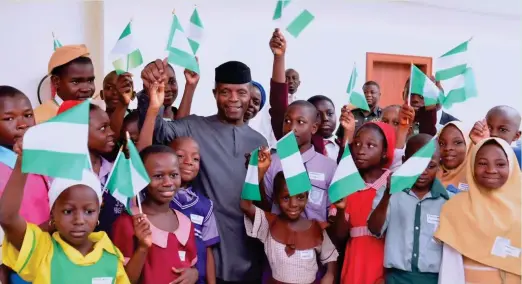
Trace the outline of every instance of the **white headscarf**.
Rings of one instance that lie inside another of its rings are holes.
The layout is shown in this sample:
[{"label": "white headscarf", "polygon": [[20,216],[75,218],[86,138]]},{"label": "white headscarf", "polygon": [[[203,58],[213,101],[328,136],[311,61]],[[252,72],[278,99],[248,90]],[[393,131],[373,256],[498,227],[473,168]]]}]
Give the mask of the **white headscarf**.
[{"label": "white headscarf", "polygon": [[84,185],[94,190],[98,198],[100,206],[102,202],[102,191],[100,181],[96,175],[90,170],[84,169],[82,179],[81,181],[69,179],[62,178],[58,178],[54,179],[51,185],[50,189],[48,193],[49,201],[50,208],[52,209],[54,204],[61,193],[67,189],[73,186],[78,185]]}]

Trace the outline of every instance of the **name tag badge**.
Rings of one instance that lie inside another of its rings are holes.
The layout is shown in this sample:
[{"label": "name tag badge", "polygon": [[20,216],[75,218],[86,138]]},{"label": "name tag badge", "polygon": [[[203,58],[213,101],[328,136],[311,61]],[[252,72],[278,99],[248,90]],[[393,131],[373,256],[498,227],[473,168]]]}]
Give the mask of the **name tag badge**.
[{"label": "name tag badge", "polygon": [[502,237],[496,237],[496,238],[491,251],[491,254],[499,257],[506,258],[507,254],[507,247],[510,246],[510,240]]},{"label": "name tag badge", "polygon": [[204,224],[203,223],[204,217],[199,215],[194,214],[190,214],[190,218],[192,223],[200,225]]},{"label": "name tag badge", "polygon": [[439,222],[439,217],[440,216],[436,215],[427,214],[427,223],[430,224],[438,226]]},{"label": "name tag badge", "polygon": [[509,245],[507,245],[506,248],[506,254],[509,256],[517,258],[520,258],[521,250],[520,248],[517,248],[513,246]]},{"label": "name tag badge", "polygon": [[316,205],[321,205],[322,203],[323,198],[324,194],[324,190],[315,188],[312,188],[309,193],[308,201]]},{"label": "name tag badge", "polygon": [[185,261],[186,257],[186,251],[179,251],[178,254],[179,252],[179,257],[181,261]]},{"label": "name tag badge", "polygon": [[469,189],[469,185],[465,183],[459,183],[458,185],[458,189],[462,191],[468,191]]},{"label": "name tag badge", "polygon": [[111,277],[98,277],[96,278],[92,278],[92,284],[112,284],[113,282],[113,278]]},{"label": "name tag badge", "polygon": [[324,181],[325,181],[325,175],[324,173],[310,172],[309,173],[309,177],[311,180]]},{"label": "name tag badge", "polygon": [[299,251],[299,255],[300,259],[305,260],[309,260],[314,258],[314,252],[311,248],[310,250],[307,250]]}]

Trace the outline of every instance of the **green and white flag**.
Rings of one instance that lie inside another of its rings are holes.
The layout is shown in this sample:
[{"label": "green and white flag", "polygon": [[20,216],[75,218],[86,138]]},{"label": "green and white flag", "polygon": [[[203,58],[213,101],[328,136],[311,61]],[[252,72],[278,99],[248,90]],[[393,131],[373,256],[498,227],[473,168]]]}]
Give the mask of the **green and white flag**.
[{"label": "green and white flag", "polygon": [[62,45],[60,41],[55,37],[54,32],[53,34],[53,40],[54,50],[55,50],[60,47],[62,47]]},{"label": "green and white flag", "polygon": [[200,73],[199,66],[191,47],[188,39],[184,31],[176,14],[174,14],[169,36],[167,47],[166,49],[169,53],[168,58],[168,62],[172,64],[180,66],[184,68],[192,71],[199,74]]},{"label": "green and white flag", "polygon": [[418,178],[425,170],[430,162],[432,157],[436,150],[436,137],[435,137],[420,149],[404,163],[401,166],[391,177],[391,185],[390,192],[391,194],[403,191],[403,190],[411,188],[416,182]]},{"label": "green and white flag", "polygon": [[150,179],[147,173],[137,150],[130,138],[127,138],[127,146],[129,154],[129,159],[126,158],[121,149],[120,150],[114,163],[113,168],[107,180],[105,187],[114,198],[126,206],[126,209],[130,212],[131,199],[134,197],[144,188],[150,183]]},{"label": "green and white flag", "polygon": [[311,190],[312,186],[307,172],[302,159],[301,153],[300,153],[295,135],[293,131],[291,131],[276,143],[276,147],[277,153],[281,161],[282,168],[290,195],[293,196]]},{"label": "green and white flag", "polygon": [[188,29],[188,33],[187,34],[190,46],[193,52],[193,54],[196,54],[198,50],[203,39],[204,32],[204,28],[203,23],[199,15],[197,8],[194,8],[194,10],[191,16]]},{"label": "green and white flag", "polygon": [[298,4],[295,4],[299,1],[291,0],[278,0],[275,11],[274,10],[273,20],[280,22],[280,27],[286,29],[293,37],[297,38],[306,27],[314,20],[315,16],[306,9],[300,8]]},{"label": "green and white flag", "polygon": [[23,144],[22,173],[33,173],[58,178],[63,178],[75,180],[82,180],[83,170],[91,168],[88,147],[89,115],[90,99],[52,118],[46,122],[39,124],[29,128],[24,135]]},{"label": "green and white flag", "polygon": [[349,149],[348,145],[346,145],[345,150],[334,175],[330,186],[328,190],[328,194],[331,202],[333,203],[338,201],[343,198],[353,193],[366,187],[365,183],[360,174],[354,162],[353,158]]},{"label": "green and white flag", "polygon": [[358,75],[355,64],[354,64],[353,68],[348,85],[347,90],[348,95],[349,93],[349,103],[353,105],[356,108],[361,109],[366,111],[370,111],[370,109],[365,97],[362,93],[355,91],[355,87]]},{"label": "green and white flag", "polygon": [[133,40],[133,36],[131,30],[131,22],[129,22],[120,36],[110,54],[113,59],[112,63],[118,75],[126,72],[139,66],[143,64],[143,60],[142,55],[139,49]]},{"label": "green and white flag", "polygon": [[411,97],[411,94],[416,94],[424,97],[425,106],[430,106],[438,104],[439,97],[443,96],[442,92],[431,79],[424,74],[420,69],[413,64],[411,64],[410,83],[410,92],[409,97]]},{"label": "green and white flag", "polygon": [[468,46],[471,40],[470,39],[447,52],[436,60],[436,80],[440,82],[444,90],[444,98],[442,102],[443,107],[449,108],[456,103],[460,103],[477,96],[476,84],[473,71],[470,64],[468,49]]},{"label": "green and white flag", "polygon": [[246,177],[241,196],[242,199],[247,200],[261,201],[261,198],[259,186],[258,163],[258,157],[259,149],[255,149],[251,154],[249,161]]}]

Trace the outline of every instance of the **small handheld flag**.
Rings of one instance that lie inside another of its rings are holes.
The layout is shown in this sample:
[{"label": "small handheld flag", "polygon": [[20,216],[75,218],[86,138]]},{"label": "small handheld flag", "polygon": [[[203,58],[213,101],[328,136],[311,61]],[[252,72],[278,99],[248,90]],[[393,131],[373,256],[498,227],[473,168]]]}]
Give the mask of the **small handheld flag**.
[{"label": "small handheld flag", "polygon": [[348,145],[346,145],[345,150],[334,175],[329,189],[328,190],[328,194],[331,202],[334,203],[351,194],[366,187],[365,183],[358,170],[356,166],[350,151]]},{"label": "small handheld flag", "polygon": [[169,52],[168,58],[168,62],[172,64],[177,65],[194,72],[200,74],[199,65],[194,54],[193,50],[176,14],[173,12],[173,18],[166,50]]},{"label": "small handheld flag", "polygon": [[195,7],[190,19],[188,31],[187,35],[190,46],[193,52],[193,54],[196,54],[198,50],[203,39],[204,33],[204,28],[203,23],[198,12],[197,7]]},{"label": "small handheld flag", "polygon": [[312,186],[307,172],[302,159],[294,132],[291,131],[277,142],[276,147],[281,163],[284,175],[286,180],[289,193],[292,196],[311,190]]},{"label": "small handheld flag", "polygon": [[255,149],[250,156],[246,177],[241,196],[242,199],[246,200],[261,201],[261,196],[259,187],[258,164],[258,159],[259,149]]},{"label": "small handheld flag", "polygon": [[366,111],[370,111],[369,105],[368,104],[364,95],[360,93],[355,91],[355,87],[358,75],[356,67],[354,62],[354,64],[348,85],[347,90],[348,95],[349,93],[349,103],[353,105],[356,108],[361,109]]},{"label": "small handheld flag", "polygon": [[438,104],[439,97],[443,96],[442,92],[431,79],[424,74],[420,69],[413,64],[411,64],[410,79],[410,92],[409,97],[411,97],[411,94],[415,94],[423,96],[424,100],[425,106],[430,106]]},{"label": "small handheld flag", "polygon": [[142,55],[139,48],[135,44],[131,30],[131,20],[127,25],[121,34],[115,46],[111,52],[111,55],[114,59],[112,63],[118,75],[127,72],[132,69],[138,67],[143,64],[143,60]]},{"label": "small handheld flag", "polygon": [[297,5],[295,0],[278,0],[273,16],[273,20],[281,22],[281,27],[286,29],[293,37],[297,38],[304,30],[315,18],[313,14],[306,9],[302,9]]},{"label": "small handheld flag", "polygon": [[62,45],[60,41],[56,38],[54,32],[52,34],[53,38],[53,42],[54,50],[55,50],[60,47],[62,47]]}]

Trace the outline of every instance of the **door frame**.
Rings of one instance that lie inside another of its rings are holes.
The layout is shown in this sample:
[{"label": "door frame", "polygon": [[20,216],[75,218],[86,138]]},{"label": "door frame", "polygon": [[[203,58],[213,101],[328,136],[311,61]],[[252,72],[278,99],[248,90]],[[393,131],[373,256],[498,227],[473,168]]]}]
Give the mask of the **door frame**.
[{"label": "door frame", "polygon": [[432,57],[414,56],[410,55],[390,54],[380,53],[366,52],[366,81],[373,80],[373,69],[374,63],[379,62],[389,63],[408,64],[422,65],[426,66],[426,75],[431,76],[432,74]]}]

